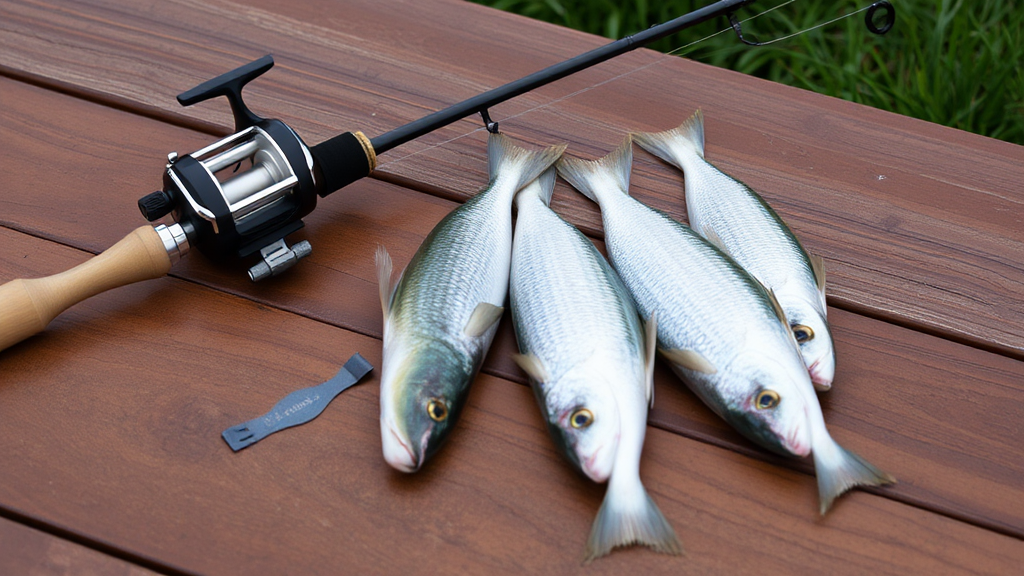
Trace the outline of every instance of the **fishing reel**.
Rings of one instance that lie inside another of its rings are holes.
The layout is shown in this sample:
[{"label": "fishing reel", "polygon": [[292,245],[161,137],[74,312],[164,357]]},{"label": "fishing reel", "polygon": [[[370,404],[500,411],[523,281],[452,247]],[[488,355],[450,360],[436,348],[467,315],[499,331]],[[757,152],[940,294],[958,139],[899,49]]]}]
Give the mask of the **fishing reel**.
[{"label": "fishing reel", "polygon": [[241,94],[245,85],[274,66],[269,55],[208,81],[176,97],[185,107],[219,96],[227,97],[234,115],[235,133],[193,153],[182,156],[170,152],[163,179],[163,188],[140,199],[137,205],[150,223],[171,214],[173,225],[140,226],[104,252],[63,273],[41,278],[12,280],[0,286],[0,350],[43,330],[53,318],[79,301],[116,287],[164,276],[177,261],[195,247],[216,263],[229,263],[259,255],[259,261],[247,272],[253,282],[283,273],[312,251],[306,240],[289,247],[284,238],[303,227],[302,218],[315,208],[318,196],[325,196],[370,174],[377,164],[373,144],[360,132],[345,132],[310,148],[281,120],[261,118],[246,107]]},{"label": "fishing reel", "polygon": [[[178,95],[177,101],[186,107],[220,96],[227,97],[234,115],[235,133],[193,153],[180,156],[176,152],[169,153],[162,188],[140,199],[138,205],[144,217],[151,222],[171,214],[175,224],[157,229],[172,256],[182,257],[193,245],[213,261],[224,262],[248,258],[259,253],[260,259],[248,272],[250,279],[255,282],[284,272],[312,251],[309,242],[304,240],[289,247],[284,238],[305,226],[301,219],[315,208],[318,194],[324,196],[335,190],[317,184],[330,180],[317,169],[313,152],[289,126],[280,120],[262,118],[248,109],[241,95],[244,86],[270,69],[275,62],[268,55]],[[361,132],[342,134],[343,147],[355,149],[356,160],[365,159],[353,180],[367,175],[375,163],[373,148]]]}]

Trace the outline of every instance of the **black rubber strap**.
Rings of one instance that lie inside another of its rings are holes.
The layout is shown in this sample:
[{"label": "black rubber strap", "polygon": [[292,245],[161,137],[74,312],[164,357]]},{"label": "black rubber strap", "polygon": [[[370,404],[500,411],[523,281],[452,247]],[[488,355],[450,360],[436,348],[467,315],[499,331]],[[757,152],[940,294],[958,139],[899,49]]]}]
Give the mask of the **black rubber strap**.
[{"label": "black rubber strap", "polygon": [[222,436],[231,448],[236,452],[259,441],[272,433],[294,426],[306,423],[318,416],[336,396],[356,383],[374,368],[358,353],[351,357],[334,377],[320,385],[292,392],[274,406],[272,410],[264,415],[239,425],[230,427],[222,432]]},{"label": "black rubber strap", "polygon": [[367,141],[361,141],[353,132],[347,132],[311,147],[310,151],[319,170],[318,181],[318,194],[323,197],[370,174],[373,168],[372,161],[364,146],[369,145]]}]

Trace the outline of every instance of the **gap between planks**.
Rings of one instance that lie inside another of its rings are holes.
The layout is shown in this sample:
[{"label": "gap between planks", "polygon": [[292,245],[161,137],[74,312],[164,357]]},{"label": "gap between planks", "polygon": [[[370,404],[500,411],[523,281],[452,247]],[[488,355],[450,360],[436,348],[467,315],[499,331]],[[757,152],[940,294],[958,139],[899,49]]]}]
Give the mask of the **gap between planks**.
[{"label": "gap between planks", "polygon": [[146,556],[135,554],[104,541],[91,538],[81,533],[55,523],[44,521],[23,513],[18,510],[4,505],[0,505],[0,517],[21,525],[100,553],[149,570],[172,576],[198,576],[198,574],[175,567]]},{"label": "gap between planks", "polygon": [[[655,408],[649,412],[647,425],[685,438],[808,475],[814,476],[814,469],[807,462],[785,458],[768,453],[755,447],[736,443],[712,434],[671,422],[659,415],[659,410]],[[1021,532],[979,516],[964,514],[952,509],[905,494],[891,492],[882,487],[862,487],[856,489],[954,520],[1023,541],[1024,536]],[[200,280],[169,273],[168,277],[254,303],[287,314],[307,319],[334,328],[357,334],[380,341],[382,337],[369,331],[287,308],[277,303]],[[88,255],[96,253],[51,238],[44,234],[27,231],[8,225],[0,224],[1,228],[66,247]],[[519,385],[530,386],[528,382],[510,377],[496,369],[485,364],[482,373]],[[53,535],[71,540],[74,533],[56,526]],[[154,566],[151,560],[125,557],[124,559],[150,567]],[[79,542],[113,555],[104,543],[97,543],[95,547],[85,542]],[[14,511],[12,519],[29,518]],[[4,507],[0,505],[0,516],[5,516]],[[174,569],[174,573],[187,573]],[[159,570],[169,569],[160,565]],[[32,525],[45,531],[43,527]]]}]

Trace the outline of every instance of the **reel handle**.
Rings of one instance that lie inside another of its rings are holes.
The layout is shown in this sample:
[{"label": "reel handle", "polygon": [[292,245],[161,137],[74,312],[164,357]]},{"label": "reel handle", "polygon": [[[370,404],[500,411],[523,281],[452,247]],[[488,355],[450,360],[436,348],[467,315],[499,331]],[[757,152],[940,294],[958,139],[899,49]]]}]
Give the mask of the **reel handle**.
[{"label": "reel handle", "polygon": [[172,255],[178,255],[180,248],[176,245],[173,253],[165,240],[169,236],[147,225],[136,229],[104,252],[67,271],[47,277],[35,279],[16,279],[0,286],[0,351],[41,331],[58,315],[71,306],[85,299],[110,289],[148,279],[155,279],[166,275],[172,264]]},{"label": "reel handle", "polygon": [[259,123],[263,120],[245,105],[242,95],[242,91],[246,84],[268,71],[275,63],[271,55],[265,56],[203,83],[177,96],[178,103],[187,107],[215,97],[224,96],[228,98],[234,116],[236,132],[248,127]]}]

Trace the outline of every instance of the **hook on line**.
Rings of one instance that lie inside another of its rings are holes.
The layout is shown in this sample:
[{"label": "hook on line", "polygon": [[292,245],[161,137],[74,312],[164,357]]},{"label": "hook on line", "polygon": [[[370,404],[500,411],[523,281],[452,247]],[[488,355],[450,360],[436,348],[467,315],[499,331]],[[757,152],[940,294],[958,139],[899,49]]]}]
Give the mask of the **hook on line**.
[{"label": "hook on line", "polygon": [[479,112],[486,128],[489,133],[494,134],[499,133],[499,123],[491,120],[488,109],[484,109]]}]

